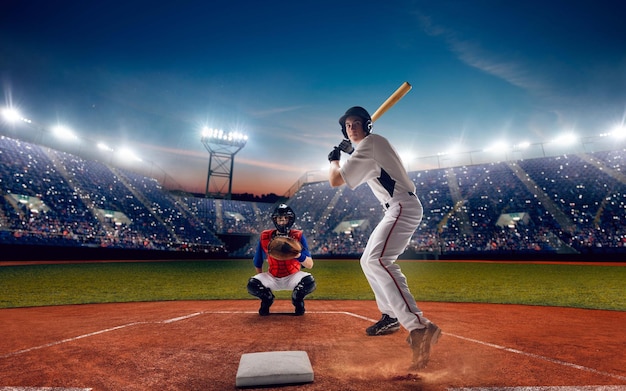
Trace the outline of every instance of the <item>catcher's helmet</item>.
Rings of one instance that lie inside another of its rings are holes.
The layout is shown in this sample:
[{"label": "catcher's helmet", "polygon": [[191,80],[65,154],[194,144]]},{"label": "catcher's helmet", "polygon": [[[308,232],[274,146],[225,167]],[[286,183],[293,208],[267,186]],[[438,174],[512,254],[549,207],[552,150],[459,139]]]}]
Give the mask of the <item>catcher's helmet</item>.
[{"label": "catcher's helmet", "polygon": [[[279,234],[283,234],[284,235],[288,234],[295,221],[296,216],[292,208],[285,204],[281,204],[276,207],[271,215],[272,220]],[[289,218],[286,224],[278,224],[277,219],[280,216],[285,216]]]},{"label": "catcher's helmet", "polygon": [[366,136],[371,132],[372,126],[372,122],[371,117],[367,110],[359,106],[355,106],[348,109],[343,116],[339,119],[339,123],[341,127],[342,132],[345,138],[348,139],[347,130],[346,132],[345,123],[347,117],[352,116],[356,116],[362,118],[363,125],[363,129]]}]

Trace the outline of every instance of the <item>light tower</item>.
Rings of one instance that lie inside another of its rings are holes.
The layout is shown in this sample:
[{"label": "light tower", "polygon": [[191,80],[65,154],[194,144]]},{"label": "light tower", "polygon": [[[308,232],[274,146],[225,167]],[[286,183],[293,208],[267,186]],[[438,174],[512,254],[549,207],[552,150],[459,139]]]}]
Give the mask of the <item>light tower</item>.
[{"label": "light tower", "polygon": [[227,132],[217,129],[212,129],[205,127],[202,132],[201,140],[210,155],[205,193],[206,197],[231,199],[232,193],[232,177],[235,154],[241,150],[245,145],[248,139],[247,135],[237,132]]}]

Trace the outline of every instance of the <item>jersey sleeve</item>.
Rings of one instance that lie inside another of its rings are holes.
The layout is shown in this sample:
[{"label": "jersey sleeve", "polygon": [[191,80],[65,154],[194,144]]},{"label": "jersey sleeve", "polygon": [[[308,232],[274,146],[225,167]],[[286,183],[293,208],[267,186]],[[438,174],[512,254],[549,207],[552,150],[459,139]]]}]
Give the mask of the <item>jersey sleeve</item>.
[{"label": "jersey sleeve", "polygon": [[369,180],[377,177],[380,172],[379,166],[374,158],[374,146],[373,139],[367,136],[358,146],[350,157],[340,168],[340,173],[346,184],[349,188],[354,189]]},{"label": "jersey sleeve", "polygon": [[261,242],[259,239],[257,246],[255,254],[253,259],[253,263],[255,267],[260,268],[263,266],[264,260],[264,251],[261,244]]},{"label": "jersey sleeve", "polygon": [[311,256],[307,241],[303,233],[300,239],[302,246],[301,254],[303,254],[308,257],[310,257]]}]

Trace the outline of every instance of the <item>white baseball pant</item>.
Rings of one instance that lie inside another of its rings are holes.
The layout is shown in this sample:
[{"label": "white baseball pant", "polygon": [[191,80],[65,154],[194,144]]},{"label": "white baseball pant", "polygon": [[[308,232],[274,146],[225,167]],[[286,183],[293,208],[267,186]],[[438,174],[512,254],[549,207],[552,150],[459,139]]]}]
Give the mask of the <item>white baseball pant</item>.
[{"label": "white baseball pant", "polygon": [[409,289],[406,278],[396,261],[399,256],[404,252],[413,234],[421,222],[423,210],[421,203],[416,197],[407,195],[395,198],[390,202],[383,218],[372,232],[360,261],[362,269],[375,295],[377,305],[381,313],[397,318],[400,324],[409,331],[425,327],[430,322],[423,315]]}]

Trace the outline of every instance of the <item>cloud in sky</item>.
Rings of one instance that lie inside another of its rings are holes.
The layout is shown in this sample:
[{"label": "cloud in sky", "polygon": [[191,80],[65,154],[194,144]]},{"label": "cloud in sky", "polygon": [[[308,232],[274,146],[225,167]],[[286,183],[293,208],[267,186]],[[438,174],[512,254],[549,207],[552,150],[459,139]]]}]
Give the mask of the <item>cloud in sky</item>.
[{"label": "cloud in sky", "polygon": [[521,59],[515,59],[513,53],[516,49],[512,47],[508,53],[501,53],[492,52],[482,46],[480,42],[475,39],[473,41],[460,38],[458,33],[451,28],[436,24],[431,18],[418,14],[418,18],[424,30],[428,35],[440,38],[445,41],[450,50],[464,63],[472,67],[505,81],[530,93],[539,96],[545,96],[549,90],[544,82],[537,81],[536,76]]},{"label": "cloud in sky", "polygon": [[300,106],[282,107],[277,107],[261,110],[251,112],[251,115],[258,117],[265,117],[273,115],[278,114],[295,111],[306,109],[307,106],[301,105]]}]

